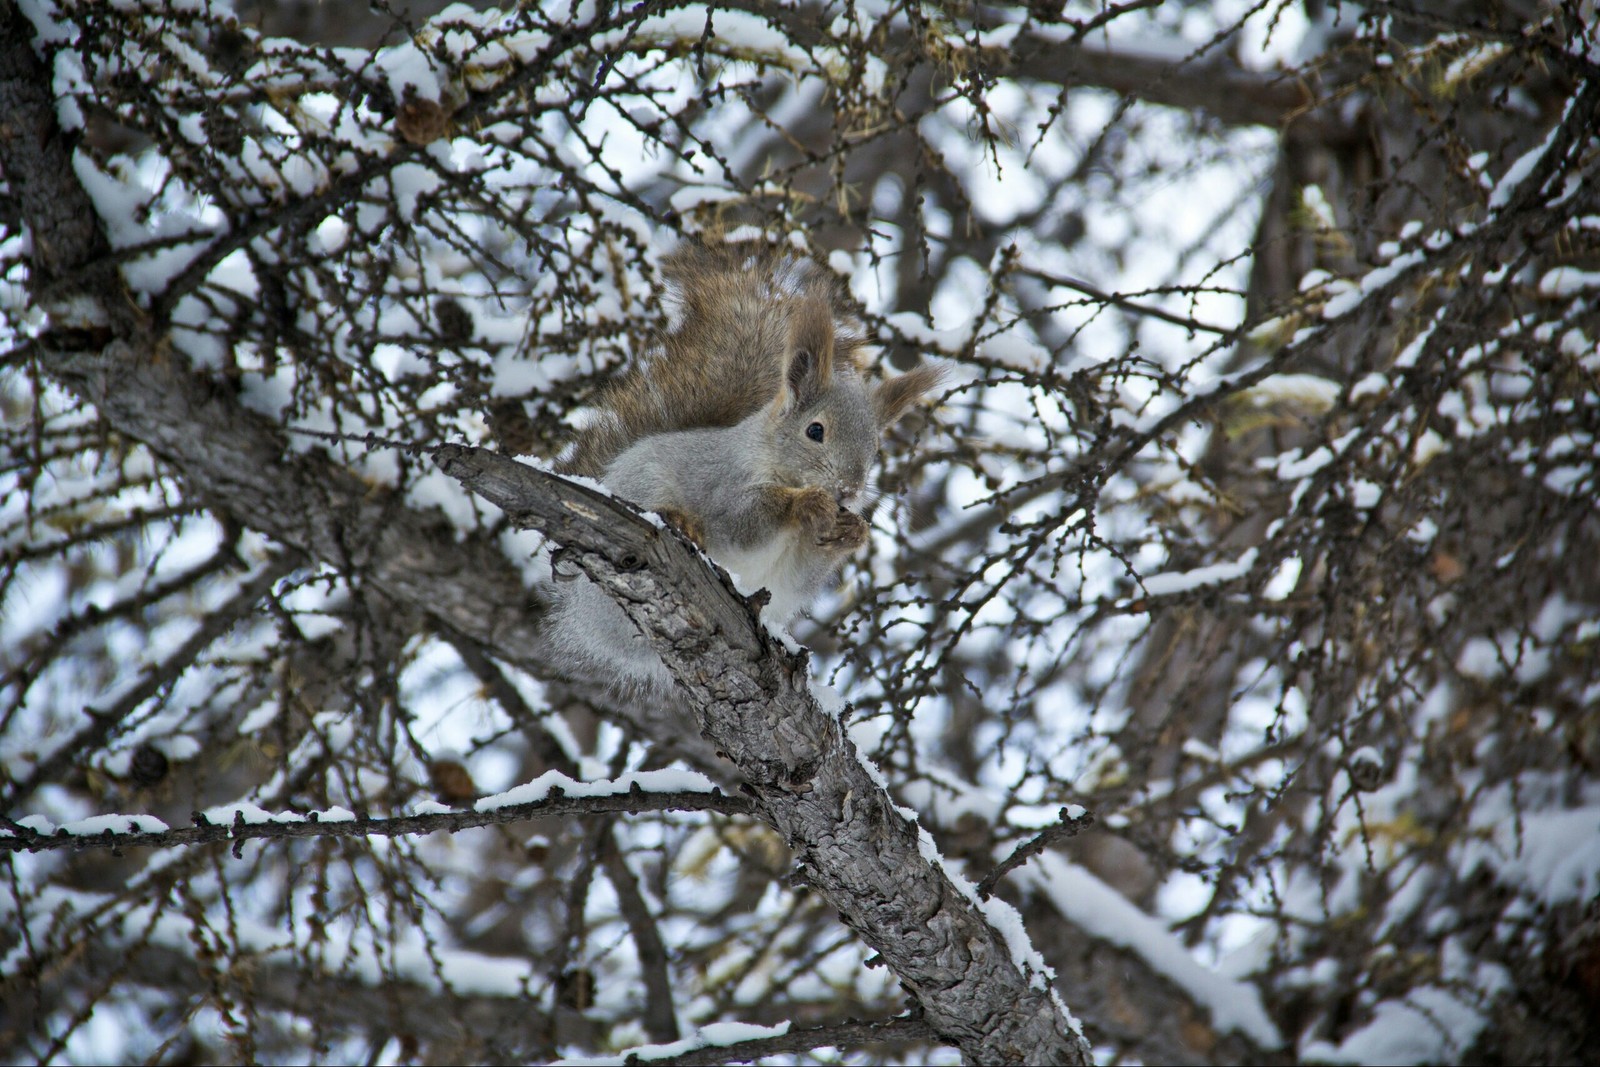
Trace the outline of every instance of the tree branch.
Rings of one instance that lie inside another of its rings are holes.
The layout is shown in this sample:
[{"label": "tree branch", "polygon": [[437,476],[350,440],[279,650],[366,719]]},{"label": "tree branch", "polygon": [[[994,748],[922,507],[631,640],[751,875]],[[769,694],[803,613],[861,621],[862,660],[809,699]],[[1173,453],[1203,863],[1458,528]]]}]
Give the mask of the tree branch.
[{"label": "tree branch", "polygon": [[[98,227],[96,208],[77,179],[47,91],[51,78],[28,45],[33,31],[9,0],[0,0],[0,137],[0,169],[17,194],[34,251],[31,287],[52,321],[39,341],[47,371],[97,408],[106,422],[160,454],[238,521],[332,565],[359,572],[400,601],[421,606],[442,626],[508,652],[504,659],[549,674],[535,649],[542,648],[524,581],[489,537],[465,535],[409,507],[396,492],[383,490],[319,455],[292,453],[280,429],[166,354],[161,328],[140,313],[119,278],[89,277],[83,269],[105,258],[108,247]],[[60,275],[74,278],[69,291],[50,290],[49,282]]]},{"label": "tree branch", "polygon": [[1063,807],[1060,812],[1060,821],[1046,829],[1028,841],[1016,847],[1008,857],[997,865],[978,883],[977,890],[979,895],[986,898],[991,894],[1001,878],[1056,842],[1075,836],[1095,822],[1094,813],[1082,810],[1072,815],[1070,807]]},{"label": "tree branch", "polygon": [[317,812],[271,816],[268,821],[249,821],[238,811],[232,823],[213,823],[197,811],[193,827],[153,832],[138,831],[138,817],[129,815],[128,831],[109,829],[90,834],[59,830],[50,834],[37,832],[6,818],[0,831],[13,836],[0,838],[0,852],[80,850],[99,848],[117,850],[133,847],[166,848],[232,841],[236,851],[248,840],[324,837],[388,837],[445,832],[545,818],[603,814],[666,811],[711,811],[731,816],[760,814],[757,805],[748,798],[729,796],[718,790],[703,792],[689,790],[653,791],[635,785],[608,795],[565,796],[556,785],[547,799],[475,810],[449,811],[383,818],[362,817],[330,819]]},{"label": "tree branch", "polygon": [[645,989],[646,999],[643,1023],[647,1034],[654,1042],[670,1042],[678,1039],[679,1032],[672,990],[668,951],[627,859],[618,846],[614,832],[607,832],[600,843],[604,871],[617,895],[619,908],[632,936]]},{"label": "tree branch", "polygon": [[[1281,127],[1311,109],[1318,99],[1312,88],[1294,76],[1248,71],[1220,52],[1206,59],[1189,59],[1026,32],[1019,34],[1007,48],[988,46],[966,49],[962,59],[995,78],[1014,77],[1069,89],[1076,87],[1105,89],[1132,98],[1189,111],[1199,108],[1225,124]],[[791,39],[812,48],[834,43],[827,30],[828,21],[806,6],[786,6],[766,0],[734,0],[721,6],[754,14],[782,28]],[[892,29],[882,50],[885,54],[924,52],[920,41],[904,29]]]},{"label": "tree branch", "polygon": [[[538,1049],[550,1024],[536,987],[525,996],[504,996],[430,988],[397,974],[386,974],[378,985],[348,975],[319,972],[278,954],[252,954],[241,978],[247,977],[250,995],[261,1008],[304,1014],[310,1004],[338,1004],[338,1015],[352,1026],[377,1025],[402,1038],[413,1037],[435,1044],[437,1056],[478,1052],[485,1046],[516,1050]],[[201,1000],[216,992],[189,949],[148,942],[131,948],[99,936],[87,938],[59,964],[38,973],[25,969],[0,984],[0,998],[9,1008],[4,1040],[37,1030],[31,986],[41,987],[43,1005],[66,1003],[64,992],[73,988],[73,977],[84,972]],[[18,1045],[0,1046],[7,1056],[27,1059]]]},{"label": "tree branch", "polygon": [[1029,35],[1019,38],[1014,49],[984,49],[985,60],[996,65],[997,73],[1069,88],[1100,88],[1150,103],[1192,111],[1197,108],[1227,125],[1281,127],[1312,108],[1318,99],[1310,87],[1291,75],[1249,72],[1222,54],[1203,60],[1186,60],[1119,47],[1114,48]]},{"label": "tree branch", "polygon": [[[809,1052],[822,1047],[857,1048],[874,1042],[927,1040],[937,1036],[933,1028],[919,1016],[905,1016],[876,1022],[850,1022],[795,1031],[772,1037],[758,1038],[721,1045],[707,1044],[676,1054],[659,1055],[666,1049],[635,1050],[623,1060],[628,1064],[648,1064],[654,1067],[710,1067],[731,1063],[749,1063],[768,1056]],[[692,1037],[679,1044],[693,1044],[697,1038]]]},{"label": "tree branch", "polygon": [[[136,683],[121,693],[114,702],[102,708],[85,707],[84,711],[91,721],[89,725],[58,745],[0,800],[4,808],[11,809],[67,767],[74,758],[103,744],[123,726],[124,722],[137,708],[188,669],[205,649],[228,632],[241,618],[255,608],[275,583],[293,568],[292,560],[279,559],[270,563],[252,580],[243,584],[226,603],[210,613],[183,644],[160,662],[147,668]],[[6,849],[6,843],[0,840],[0,850]]]},{"label": "tree branch", "polygon": [[[939,862],[924,855],[920,828],[905,818],[865,765],[836,717],[823,712],[809,688],[808,657],[771,640],[747,601],[679,535],[649,521],[629,504],[486,450],[446,445],[433,452],[441,469],[496,505],[519,527],[538,529],[564,548],[569,560],[613,597],[652,642],[695,711],[700,730],[737,765],[801,864],[802,875],[885,961],[920,1002],[933,1028],[975,1062],[1088,1063],[1089,1050],[1035,973],[1030,974],[984,909],[952,882]],[[1004,921],[1017,919],[1008,905],[1004,907]]]}]

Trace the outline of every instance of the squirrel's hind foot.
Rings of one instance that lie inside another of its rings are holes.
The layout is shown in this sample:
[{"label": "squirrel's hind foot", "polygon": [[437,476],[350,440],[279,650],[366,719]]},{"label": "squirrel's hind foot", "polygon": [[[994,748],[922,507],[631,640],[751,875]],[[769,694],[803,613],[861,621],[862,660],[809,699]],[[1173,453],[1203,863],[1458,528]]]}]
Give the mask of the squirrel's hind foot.
[{"label": "squirrel's hind foot", "polygon": [[699,517],[689,512],[676,509],[666,508],[658,511],[659,515],[702,550],[706,548],[705,532],[703,524]]}]

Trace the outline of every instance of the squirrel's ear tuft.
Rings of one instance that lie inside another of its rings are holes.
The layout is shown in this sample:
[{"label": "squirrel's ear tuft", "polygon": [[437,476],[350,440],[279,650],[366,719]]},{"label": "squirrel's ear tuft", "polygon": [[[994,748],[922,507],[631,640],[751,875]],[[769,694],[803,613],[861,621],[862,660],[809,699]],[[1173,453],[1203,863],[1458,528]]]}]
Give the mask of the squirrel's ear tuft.
[{"label": "squirrel's ear tuft", "polygon": [[943,382],[946,376],[945,367],[924,364],[885,382],[874,391],[873,402],[879,428],[886,428],[900,419],[918,400]]},{"label": "squirrel's ear tuft", "polygon": [[835,344],[832,311],[828,304],[819,300],[806,300],[795,310],[792,322],[785,383],[786,401],[798,405],[806,404],[825,392],[831,383],[835,354]]}]

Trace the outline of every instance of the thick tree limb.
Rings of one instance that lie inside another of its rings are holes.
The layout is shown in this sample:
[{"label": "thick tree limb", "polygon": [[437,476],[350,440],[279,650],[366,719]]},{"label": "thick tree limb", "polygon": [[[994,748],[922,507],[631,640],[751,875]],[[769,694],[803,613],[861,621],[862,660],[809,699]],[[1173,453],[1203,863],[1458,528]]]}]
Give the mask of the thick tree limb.
[{"label": "thick tree limb", "polygon": [[1225,55],[1194,61],[1115,48],[1031,36],[1020,39],[1014,49],[988,49],[984,58],[998,66],[998,73],[1065,87],[1099,88],[1151,103],[1192,111],[1198,109],[1228,125],[1282,127],[1311,108],[1317,97],[1309,87],[1290,76],[1245,70]]},{"label": "thick tree limb", "polygon": [[31,264],[35,292],[43,297],[60,276],[103,258],[110,250],[99,228],[99,219],[76,180],[63,189],[61,176],[72,176],[71,149],[61,134],[49,94],[50,78],[28,45],[34,31],[12,2],[0,3],[0,169],[33,235]]},{"label": "thick tree limb", "polygon": [[1002,935],[922,849],[919,828],[904,817],[864,764],[837,718],[824,712],[808,688],[807,657],[777,645],[757,622],[752,606],[685,541],[618,500],[485,450],[446,445],[433,453],[442,470],[503,509],[514,524],[539,530],[563,547],[569,560],[611,594],[653,643],[694,709],[700,731],[737,765],[799,860],[805,879],[841,912],[842,920],[879,954],[921,1003],[933,1028],[976,1063],[1088,1063],[1088,1048],[1044,988],[1029,980]]},{"label": "thick tree limb", "polygon": [[458,544],[439,520],[412,510],[393,491],[379,490],[323,457],[292,454],[276,427],[216,391],[161,351],[161,345],[149,337],[117,338],[102,347],[71,344],[77,337],[46,337],[49,371],[92,404],[118,430],[141,441],[176,466],[204,494],[226,501],[227,510],[239,521],[333,565],[360,574],[400,601],[423,606],[441,625],[485,643],[525,649],[538,645],[534,612],[520,576],[488,538],[467,536]]}]

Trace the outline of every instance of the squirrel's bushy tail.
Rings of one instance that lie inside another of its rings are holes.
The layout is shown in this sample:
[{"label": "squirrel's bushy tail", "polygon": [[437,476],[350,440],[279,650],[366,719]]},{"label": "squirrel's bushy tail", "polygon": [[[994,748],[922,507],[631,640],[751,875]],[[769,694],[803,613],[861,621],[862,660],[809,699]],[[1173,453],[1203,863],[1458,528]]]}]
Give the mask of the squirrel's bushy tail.
[{"label": "squirrel's bushy tail", "polygon": [[580,433],[571,456],[557,465],[562,472],[599,477],[609,463],[635,442],[656,434],[686,429],[733,426],[776,398],[794,352],[805,348],[848,373],[860,372],[863,332],[844,287],[834,276],[788,250],[751,240],[687,244],[667,257],[663,271],[668,284],[669,329],[647,353],[598,397],[596,419]]}]

